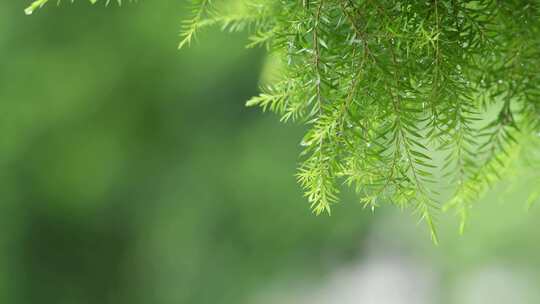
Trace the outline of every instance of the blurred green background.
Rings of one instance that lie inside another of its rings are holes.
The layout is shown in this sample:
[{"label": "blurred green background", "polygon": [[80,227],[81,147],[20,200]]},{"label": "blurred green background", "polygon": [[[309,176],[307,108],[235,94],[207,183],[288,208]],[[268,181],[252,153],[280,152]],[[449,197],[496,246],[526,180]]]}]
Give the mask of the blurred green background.
[{"label": "blurred green background", "polygon": [[[455,218],[440,217],[442,244],[435,248],[422,226],[417,226],[412,215],[386,207],[373,214],[359,205],[353,195],[346,194],[331,216],[313,216],[294,179],[303,127],[280,124],[274,116],[243,107],[245,100],[257,93],[258,80],[266,57],[262,50],[245,50],[245,35],[205,32],[191,49],[177,51],[178,30],[186,4],[181,1],[141,2],[120,7],[91,6],[84,1],[75,4],[51,5],[29,17],[23,14],[26,1],[1,1],[0,6],[0,209],[0,303],[9,303],[341,303],[511,303],[539,303],[540,236],[537,230],[538,207],[526,212],[520,195],[490,193],[473,213],[472,224],[466,236],[458,237]],[[520,187],[540,187],[535,180],[521,180]],[[393,300],[386,295],[398,292],[405,285],[403,295]],[[481,302],[485,295],[494,301]]]}]

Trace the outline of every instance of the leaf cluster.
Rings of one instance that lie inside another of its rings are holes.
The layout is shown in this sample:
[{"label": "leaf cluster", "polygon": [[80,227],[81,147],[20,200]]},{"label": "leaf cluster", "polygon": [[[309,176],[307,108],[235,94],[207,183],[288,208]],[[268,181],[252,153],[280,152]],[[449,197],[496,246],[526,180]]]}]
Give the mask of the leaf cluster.
[{"label": "leaf cluster", "polygon": [[[338,201],[339,185],[344,183],[354,188],[365,206],[372,208],[388,202],[403,208],[412,208],[429,226],[433,239],[437,240],[435,218],[439,207],[454,208],[462,216],[462,229],[472,203],[493,183],[500,178],[508,164],[519,155],[523,134],[537,134],[540,124],[540,11],[538,1],[497,1],[491,0],[469,1],[447,0],[417,1],[325,0],[283,1],[277,0],[248,0],[243,5],[245,18],[233,18],[223,9],[231,6],[230,2],[194,1],[194,7],[213,6],[212,12],[201,22],[199,10],[182,37],[189,43],[198,26],[217,23],[232,29],[242,21],[251,26],[250,46],[261,45],[277,55],[281,62],[278,79],[264,85],[261,94],[248,101],[247,106],[257,106],[278,113],[283,121],[299,121],[309,126],[303,141],[303,161],[299,168],[298,179],[315,213],[330,212],[332,205]],[[441,194],[441,180],[447,181],[453,194],[448,198]],[[436,155],[443,160],[433,160]]]},{"label": "leaf cluster", "polygon": [[[26,15],[30,15],[34,13],[36,10],[41,8],[46,5],[49,1],[50,0],[34,0],[24,11]],[[122,0],[102,0],[106,5],[109,5],[111,1],[117,2],[119,6],[120,5],[122,4]],[[91,4],[95,4],[99,2],[100,0],[88,0]],[[61,4],[62,0],[56,0],[57,5]],[[75,0],[66,0],[74,4]]]}]

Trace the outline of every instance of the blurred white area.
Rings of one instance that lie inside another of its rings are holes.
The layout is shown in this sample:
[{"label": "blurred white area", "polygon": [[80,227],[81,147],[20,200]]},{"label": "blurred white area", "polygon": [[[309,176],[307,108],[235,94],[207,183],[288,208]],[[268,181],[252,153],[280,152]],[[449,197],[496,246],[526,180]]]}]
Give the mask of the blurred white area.
[{"label": "blurred white area", "polygon": [[341,268],[336,270],[323,280],[313,284],[299,283],[287,287],[293,292],[284,295],[276,288],[262,300],[256,303],[269,304],[359,304],[434,304],[434,293],[438,288],[437,278],[427,265],[420,260],[413,258],[403,250],[401,245],[404,240],[385,238],[388,234],[384,233],[384,219],[373,230],[361,257],[356,262],[345,265]]},{"label": "blurred white area", "polygon": [[398,237],[391,231],[406,231],[415,227],[395,227],[396,224],[403,223],[397,215],[393,216],[380,218],[373,228],[363,250],[365,254],[354,264],[348,265],[332,274],[321,288],[309,291],[307,296],[293,303],[328,304],[332,303],[349,304],[357,303],[368,304],[433,304],[438,288],[438,279],[427,263],[409,252],[406,239]]},{"label": "blurred white area", "polygon": [[515,269],[515,267],[506,267],[499,264],[495,264],[478,270],[471,273],[464,274],[458,278],[453,295],[454,299],[453,303],[468,304],[486,303],[493,304],[528,304],[537,303],[534,296],[535,290],[527,271]]},{"label": "blurred white area", "polygon": [[534,255],[523,260],[513,259],[511,254],[506,256],[500,251],[508,246],[528,251],[526,244],[516,243],[519,234],[507,210],[499,210],[506,221],[504,228],[515,233],[511,238],[505,237],[509,243],[498,248],[485,245],[499,238],[488,237],[486,230],[498,235],[502,232],[494,229],[502,221],[493,221],[496,217],[486,220],[485,228],[479,223],[466,236],[460,237],[455,228],[447,229],[441,246],[433,245],[417,225],[401,213],[389,213],[382,216],[372,228],[368,240],[364,242],[362,251],[357,260],[342,266],[316,281],[290,281],[285,285],[270,287],[260,301],[254,301],[249,303],[268,304],[441,304],[540,304],[540,293],[536,271],[528,259],[533,259]]},{"label": "blurred white area", "polygon": [[432,276],[423,266],[413,261],[400,257],[399,256],[370,257],[348,268],[342,269],[333,274],[321,288],[309,291],[307,296],[297,299],[294,303],[328,304],[332,303],[349,304],[357,303],[370,304],[423,304],[433,303],[431,293],[433,289]]}]

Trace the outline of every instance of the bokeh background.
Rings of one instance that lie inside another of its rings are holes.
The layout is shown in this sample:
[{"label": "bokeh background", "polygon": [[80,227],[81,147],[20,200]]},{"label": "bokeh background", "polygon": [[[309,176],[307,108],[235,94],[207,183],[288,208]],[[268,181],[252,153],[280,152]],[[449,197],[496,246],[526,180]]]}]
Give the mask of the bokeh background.
[{"label": "bokeh background", "polygon": [[331,216],[313,216],[294,179],[303,129],[300,125],[278,123],[275,116],[244,107],[245,100],[256,93],[261,72],[265,65],[265,51],[245,49],[246,35],[206,31],[192,48],[177,51],[179,25],[186,9],[183,1],[142,1],[120,7],[91,6],[84,1],[47,7],[31,16],[24,16],[25,1],[0,1],[0,303],[110,303],[151,304],[334,303],[420,304],[425,303],[540,303],[540,240],[538,207],[526,210],[524,189],[539,188],[538,179],[530,178],[524,167],[514,180],[504,181],[475,205],[467,233],[459,237],[453,213],[440,215],[441,245],[433,246],[426,231],[409,212],[384,207],[374,212],[364,209],[347,189]]}]

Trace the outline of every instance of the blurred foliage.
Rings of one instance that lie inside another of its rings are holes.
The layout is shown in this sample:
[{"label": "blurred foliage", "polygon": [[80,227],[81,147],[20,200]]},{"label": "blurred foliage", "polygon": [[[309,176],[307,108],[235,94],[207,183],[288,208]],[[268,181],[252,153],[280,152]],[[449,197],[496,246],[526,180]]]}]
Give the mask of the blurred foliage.
[{"label": "blurred foliage", "polygon": [[18,2],[0,2],[0,99],[2,103],[0,150],[2,210],[0,217],[3,229],[0,233],[0,303],[245,303],[250,295],[275,282],[312,275],[316,277],[335,265],[349,260],[358,252],[371,215],[358,204],[345,204],[330,217],[314,217],[309,211],[294,181],[297,151],[291,154],[290,147],[298,146],[303,129],[277,126],[258,112],[244,108],[244,100],[255,94],[263,59],[261,51],[243,49],[244,37],[215,35],[203,46],[196,46],[180,53],[176,49],[182,4],[142,2],[122,7],[91,6],[85,2],[40,11],[31,18],[25,17]]}]

